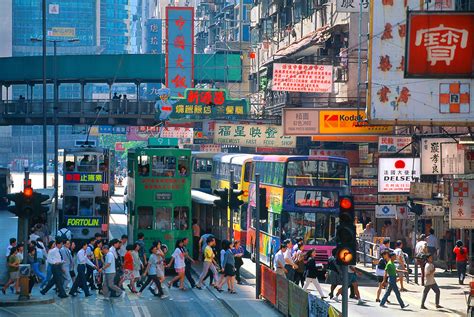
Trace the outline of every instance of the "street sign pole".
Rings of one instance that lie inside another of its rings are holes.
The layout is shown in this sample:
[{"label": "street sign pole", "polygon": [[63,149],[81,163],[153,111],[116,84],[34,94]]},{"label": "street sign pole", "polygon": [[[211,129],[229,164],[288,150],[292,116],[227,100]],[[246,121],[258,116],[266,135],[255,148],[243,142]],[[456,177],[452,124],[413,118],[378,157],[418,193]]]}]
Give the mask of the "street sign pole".
[{"label": "street sign pole", "polygon": [[260,241],[260,174],[256,172],[255,177],[255,194],[256,214],[255,227],[256,231],[255,240],[255,248],[254,253],[255,251],[256,274],[256,299],[260,299],[261,285],[260,257],[259,251]]},{"label": "street sign pole", "polygon": [[229,213],[230,214],[229,217],[230,217],[229,222],[229,233],[230,237],[229,241],[233,241],[234,240],[233,229],[233,220],[234,212],[235,212],[232,207],[230,201],[231,203],[231,193],[233,192],[234,188],[234,171],[232,168],[230,171],[229,188],[229,192],[228,199],[229,199],[228,203],[229,209],[228,207]]},{"label": "street sign pole", "polygon": [[[414,229],[415,243],[415,247],[418,240],[418,216],[415,212],[415,222]],[[415,257],[415,266],[414,270],[415,280],[415,284],[418,284],[418,267],[417,260]],[[423,267],[422,269],[424,269]],[[413,247],[414,249],[414,246]],[[415,255],[416,257],[416,254]]]},{"label": "street sign pole", "polygon": [[342,269],[343,280],[342,291],[342,317],[348,317],[348,287],[349,289],[348,280],[348,266],[343,264]]}]

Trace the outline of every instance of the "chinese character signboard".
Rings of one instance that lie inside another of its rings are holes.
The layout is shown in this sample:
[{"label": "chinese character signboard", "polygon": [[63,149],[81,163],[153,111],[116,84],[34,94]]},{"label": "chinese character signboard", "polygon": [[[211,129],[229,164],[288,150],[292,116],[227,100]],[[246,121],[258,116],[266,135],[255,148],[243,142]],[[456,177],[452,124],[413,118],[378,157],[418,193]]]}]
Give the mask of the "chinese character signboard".
[{"label": "chinese character signboard", "polygon": [[368,12],[371,0],[336,0],[336,11],[339,12],[360,12],[361,6],[362,4],[362,12]]},{"label": "chinese character signboard", "polygon": [[[407,10],[424,6],[426,1],[412,0],[398,1],[375,1],[371,2],[370,17],[372,22],[369,26],[368,85],[368,94],[367,111],[369,122],[373,124],[394,124],[461,125],[472,125],[474,118],[473,96],[470,91],[472,84],[474,47],[473,43],[474,29],[474,13],[468,12],[463,13],[423,11],[410,12],[407,23]],[[450,8],[453,4],[448,1],[430,1],[436,9],[436,2],[443,8]],[[432,78],[423,80],[414,77]]]},{"label": "chinese character signboard", "polygon": [[474,36],[474,13],[462,12],[409,12],[408,23],[407,42],[406,75],[412,77],[453,77],[457,78],[464,77],[472,77],[473,73],[472,65],[473,67],[474,50],[472,36]]},{"label": "chinese character signboard", "polygon": [[144,126],[130,126],[127,131],[127,141],[146,141],[152,137],[166,138],[179,139],[179,144],[193,144],[193,140],[194,134],[193,128],[171,127]]},{"label": "chinese character signboard", "polygon": [[64,176],[66,184],[67,183],[102,183],[104,179],[103,177],[103,173],[66,173]]},{"label": "chinese character signboard", "polygon": [[150,54],[161,54],[162,50],[162,19],[148,19],[145,24],[146,28],[145,36],[146,42],[144,46],[145,53]]},{"label": "chinese character signboard", "polygon": [[420,158],[379,158],[378,187],[379,192],[410,192],[410,183],[420,177]]},{"label": "chinese character signboard", "polygon": [[474,180],[457,180],[452,183],[451,189],[451,194],[450,217],[450,228],[474,228]]},{"label": "chinese character signboard", "polygon": [[168,7],[166,9],[166,86],[170,88],[173,96],[184,96],[184,92],[186,88],[192,88],[194,84],[194,7]]},{"label": "chinese character signboard", "polygon": [[[166,117],[172,120],[177,120],[182,119],[188,121],[192,120],[213,119],[238,119],[247,114],[248,108],[246,99],[230,99],[226,90],[218,89],[187,89],[185,92],[185,97],[172,100],[168,105],[169,111],[167,110]],[[157,117],[161,118],[164,111],[160,109],[158,109]]]},{"label": "chinese character signboard", "polygon": [[296,147],[296,137],[292,136],[284,136],[282,127],[274,125],[260,125],[238,124],[228,124],[216,123],[216,130],[214,136],[214,143],[219,144],[225,144],[248,147],[269,147],[292,148]]},{"label": "chinese character signboard", "polygon": [[281,64],[275,63],[273,67],[273,82],[272,91],[279,91],[304,92],[331,93],[333,84],[333,67],[328,65],[295,64]]},{"label": "chinese character signboard", "polygon": [[394,154],[396,153],[407,154],[411,153],[412,149],[411,145],[412,139],[411,137],[399,136],[379,136],[378,149],[379,153]]},{"label": "chinese character signboard", "polygon": [[283,108],[283,121],[284,131],[285,135],[296,135],[301,136],[310,135],[314,135],[319,133],[319,109],[313,109],[297,108],[293,109],[289,108]]},{"label": "chinese character signboard", "polygon": [[422,175],[460,174],[464,174],[465,152],[463,147],[450,138],[423,138],[421,142]]}]

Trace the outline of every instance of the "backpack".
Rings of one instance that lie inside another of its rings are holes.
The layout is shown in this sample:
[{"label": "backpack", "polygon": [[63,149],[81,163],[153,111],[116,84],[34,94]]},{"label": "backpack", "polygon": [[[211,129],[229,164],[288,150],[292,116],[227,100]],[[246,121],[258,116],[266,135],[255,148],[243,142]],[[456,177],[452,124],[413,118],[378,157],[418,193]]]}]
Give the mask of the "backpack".
[{"label": "backpack", "polygon": [[64,228],[60,229],[58,233],[61,235],[57,235],[61,238],[61,240],[65,241],[70,239],[69,238],[67,234],[70,233],[71,233],[71,238],[72,236],[72,235],[71,231],[67,228]]}]

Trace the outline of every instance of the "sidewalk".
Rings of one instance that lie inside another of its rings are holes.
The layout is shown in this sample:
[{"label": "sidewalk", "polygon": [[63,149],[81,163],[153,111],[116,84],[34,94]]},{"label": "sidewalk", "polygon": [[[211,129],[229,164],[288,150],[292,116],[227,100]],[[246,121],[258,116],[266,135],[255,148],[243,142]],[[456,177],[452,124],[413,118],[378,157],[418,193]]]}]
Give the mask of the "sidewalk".
[{"label": "sidewalk", "polygon": [[54,303],[56,299],[54,292],[50,291],[51,294],[43,295],[39,292],[39,287],[34,287],[31,296],[29,300],[19,300],[19,295],[11,293],[10,289],[7,290],[6,295],[0,294],[0,307],[19,306],[33,305],[46,304]]},{"label": "sidewalk", "polygon": [[[213,288],[208,286],[209,282],[208,278],[204,283],[205,287],[224,305],[231,311],[232,311],[234,316],[256,316],[268,317],[277,316],[283,316],[268,303],[263,300],[255,298],[255,276],[246,270],[242,275],[244,281],[244,285],[235,284],[235,290],[238,294],[232,294],[228,293],[226,284],[223,285],[224,292],[220,293]],[[194,277],[197,283],[198,277],[202,270],[202,261],[193,265]],[[243,259],[246,261],[252,263],[249,259]],[[244,267],[242,267],[240,272],[242,272]]]}]

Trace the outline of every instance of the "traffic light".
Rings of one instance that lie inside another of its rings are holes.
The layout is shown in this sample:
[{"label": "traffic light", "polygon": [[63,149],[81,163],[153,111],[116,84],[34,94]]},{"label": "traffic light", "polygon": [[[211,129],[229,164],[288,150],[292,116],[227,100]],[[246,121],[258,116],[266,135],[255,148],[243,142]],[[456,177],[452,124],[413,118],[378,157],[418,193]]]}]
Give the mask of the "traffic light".
[{"label": "traffic light", "polygon": [[337,228],[336,237],[336,259],[338,264],[343,265],[356,265],[356,229],[354,223],[354,209],[353,198],[350,196],[342,196],[339,201],[339,209],[340,207],[339,218],[340,222]]},{"label": "traffic light", "polygon": [[229,197],[227,188],[223,188],[225,189],[217,189],[213,191],[214,194],[220,198],[213,201],[215,206],[226,210],[228,207]]},{"label": "traffic light", "polygon": [[416,204],[412,199],[408,199],[407,204],[408,210],[419,216],[421,216],[423,212],[423,206],[420,204]]},{"label": "traffic light", "polygon": [[41,215],[43,213],[48,211],[48,207],[42,205],[43,202],[49,199],[49,196],[38,193],[33,191],[32,187],[25,187],[24,191],[19,193],[12,194],[8,194],[7,197],[9,201],[13,201],[15,204],[15,206],[9,206],[8,210],[16,215],[21,218],[29,218],[35,216]]},{"label": "traffic light", "polygon": [[229,208],[232,210],[238,210],[240,206],[244,204],[244,201],[238,198],[244,193],[242,190],[232,189],[230,191]]}]

